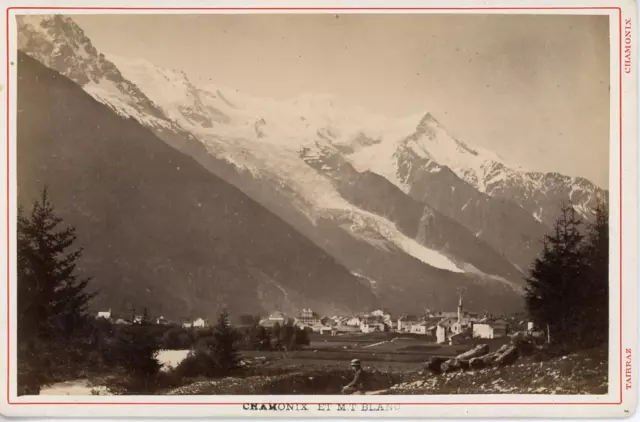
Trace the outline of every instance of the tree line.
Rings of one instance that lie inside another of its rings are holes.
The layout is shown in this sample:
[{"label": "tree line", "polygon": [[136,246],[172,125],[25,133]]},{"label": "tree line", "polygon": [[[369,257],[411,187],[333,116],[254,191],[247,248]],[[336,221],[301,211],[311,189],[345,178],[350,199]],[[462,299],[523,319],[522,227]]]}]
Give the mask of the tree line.
[{"label": "tree line", "polygon": [[593,209],[593,219],[589,223],[578,217],[575,209],[569,205],[562,205],[560,215],[551,232],[544,237],[541,255],[534,261],[527,278],[526,303],[529,314],[538,327],[546,331],[552,343],[566,348],[587,347],[607,344],[609,331],[609,216],[607,207],[601,202]]}]

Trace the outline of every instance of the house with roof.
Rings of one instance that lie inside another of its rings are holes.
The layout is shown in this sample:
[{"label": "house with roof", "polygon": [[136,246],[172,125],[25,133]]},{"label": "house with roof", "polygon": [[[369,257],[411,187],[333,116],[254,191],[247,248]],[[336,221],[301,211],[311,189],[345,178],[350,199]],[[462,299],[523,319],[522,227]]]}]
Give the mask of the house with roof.
[{"label": "house with roof", "polygon": [[436,342],[440,344],[446,343],[449,335],[455,334],[452,329],[453,325],[457,323],[457,318],[446,318],[439,321],[436,326]]},{"label": "house with roof", "polygon": [[439,321],[439,319],[435,318],[424,318],[419,321],[411,325],[409,332],[416,334],[427,335],[435,335]]},{"label": "house with roof", "polygon": [[418,324],[421,319],[414,315],[404,315],[399,317],[397,321],[396,330],[400,332],[410,332],[411,328],[414,324]]},{"label": "house with roof", "polygon": [[472,328],[473,338],[483,338],[488,339],[501,338],[506,336],[509,326],[507,321],[503,319],[499,319],[493,320],[486,319],[481,321],[483,322],[474,323]]},{"label": "house with roof", "polygon": [[107,310],[109,311],[99,311],[97,314],[96,318],[100,318],[110,320],[111,318],[111,309]]},{"label": "house with roof", "polygon": [[427,327],[428,329],[428,323],[425,321],[420,321],[413,324],[409,327],[409,332],[415,334],[420,334],[424,335],[428,334]]},{"label": "house with roof", "polygon": [[285,313],[278,311],[270,314],[267,319],[272,322],[275,323],[280,323],[281,325],[285,323],[288,319]]},{"label": "house with roof", "polygon": [[381,318],[386,324],[390,326],[393,325],[392,320],[391,313],[384,309],[376,309],[368,314],[368,316],[372,316],[374,317]]},{"label": "house with roof", "polygon": [[355,326],[359,327],[361,324],[363,318],[362,318],[358,316],[353,316],[348,318],[344,321],[344,325],[351,326]]},{"label": "house with roof", "polygon": [[196,318],[192,323],[192,327],[197,328],[203,328],[207,326],[208,326],[208,324],[206,320],[202,318]]},{"label": "house with roof", "polygon": [[203,328],[208,326],[208,321],[202,318],[197,318],[194,320],[183,320],[181,324],[182,328]]},{"label": "house with roof", "polygon": [[436,343],[440,344],[444,344],[447,340],[447,331],[444,325],[437,324],[436,329]]},{"label": "house with roof", "polygon": [[385,320],[383,316],[379,316],[369,315],[369,316],[362,318],[360,325],[360,329],[363,333],[378,332],[386,331],[386,327]]},{"label": "house with roof", "polygon": [[320,318],[317,313],[313,312],[311,308],[304,308],[296,317],[296,319],[305,325],[312,326],[320,323]]},{"label": "house with roof", "polygon": [[167,319],[162,316],[161,316],[156,319],[156,324],[159,325],[167,325],[169,323]]},{"label": "house with roof", "polygon": [[290,318],[282,312],[278,311],[272,313],[266,318],[259,321],[259,325],[260,325],[266,328],[273,328],[277,324],[282,327]]},{"label": "house with roof", "polygon": [[[449,342],[450,344],[449,338],[456,335],[470,333],[472,329],[473,324],[477,317],[473,314],[464,311],[463,304],[462,295],[460,294],[457,312],[456,313],[456,317],[446,318],[437,323],[436,331],[436,341],[440,344]],[[456,340],[463,337],[461,335],[455,338]]]}]

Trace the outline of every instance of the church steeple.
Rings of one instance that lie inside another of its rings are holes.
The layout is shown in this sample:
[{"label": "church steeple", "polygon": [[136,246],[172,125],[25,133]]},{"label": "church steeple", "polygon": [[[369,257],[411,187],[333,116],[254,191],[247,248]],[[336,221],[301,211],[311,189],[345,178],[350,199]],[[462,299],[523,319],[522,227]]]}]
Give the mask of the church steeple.
[{"label": "church steeple", "polygon": [[462,323],[463,305],[462,293],[463,292],[459,291],[459,300],[457,312],[458,318],[458,323]]}]

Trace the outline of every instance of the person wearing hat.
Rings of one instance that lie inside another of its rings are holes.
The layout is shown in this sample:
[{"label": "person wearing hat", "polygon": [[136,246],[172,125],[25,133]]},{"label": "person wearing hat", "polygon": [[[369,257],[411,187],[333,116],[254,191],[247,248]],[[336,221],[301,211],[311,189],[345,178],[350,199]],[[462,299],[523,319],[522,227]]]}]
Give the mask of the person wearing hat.
[{"label": "person wearing hat", "polygon": [[361,363],[359,359],[353,359],[351,362],[351,366],[354,371],[354,377],[352,381],[344,387],[343,386],[342,392],[345,394],[351,394],[362,393],[365,389],[365,375]]}]

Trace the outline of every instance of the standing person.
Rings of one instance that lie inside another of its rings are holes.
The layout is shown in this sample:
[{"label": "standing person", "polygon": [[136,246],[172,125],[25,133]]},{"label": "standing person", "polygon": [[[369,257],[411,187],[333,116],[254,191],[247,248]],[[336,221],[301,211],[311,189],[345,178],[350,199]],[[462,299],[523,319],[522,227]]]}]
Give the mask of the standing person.
[{"label": "standing person", "polygon": [[343,394],[361,394],[365,391],[366,385],[366,375],[362,367],[361,363],[359,359],[353,359],[351,362],[351,366],[354,371],[354,376],[353,380],[342,389]]}]

